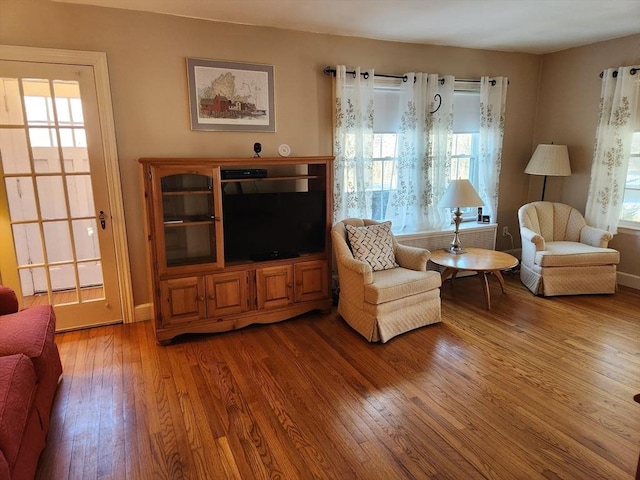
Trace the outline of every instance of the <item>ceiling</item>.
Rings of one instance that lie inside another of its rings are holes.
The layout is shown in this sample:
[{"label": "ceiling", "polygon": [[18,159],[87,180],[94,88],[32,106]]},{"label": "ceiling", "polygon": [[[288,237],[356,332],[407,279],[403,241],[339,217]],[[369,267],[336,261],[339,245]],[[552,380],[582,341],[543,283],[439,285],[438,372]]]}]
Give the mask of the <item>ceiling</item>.
[{"label": "ceiling", "polygon": [[[275,27],[294,30],[404,42],[542,54],[634,34],[640,32],[640,0],[108,0],[109,7],[158,13],[232,23]],[[60,2],[105,6],[105,0],[52,0]]]}]

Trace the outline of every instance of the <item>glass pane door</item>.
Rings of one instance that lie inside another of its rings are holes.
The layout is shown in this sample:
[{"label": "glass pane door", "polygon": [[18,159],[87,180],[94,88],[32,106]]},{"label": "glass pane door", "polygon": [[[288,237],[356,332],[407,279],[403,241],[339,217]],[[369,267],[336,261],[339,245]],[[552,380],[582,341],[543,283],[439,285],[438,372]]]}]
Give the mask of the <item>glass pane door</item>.
[{"label": "glass pane door", "polygon": [[216,264],[218,260],[218,249],[216,237],[216,227],[218,223],[215,215],[213,189],[213,176],[196,173],[179,173],[160,177],[162,197],[163,225],[166,267],[174,267],[203,264]]},{"label": "glass pane door", "polygon": [[[115,294],[110,297],[105,288],[104,258],[113,259],[113,239],[103,231],[107,228],[108,214],[100,136],[93,89],[93,70],[89,67],[53,65],[3,61],[0,76],[0,153],[5,207],[8,213],[18,280],[24,307],[36,304],[51,304],[55,307],[94,304],[94,310],[75,310],[68,318],[94,319],[102,323],[122,319],[116,279]],[[115,264],[109,268],[109,278],[114,278]],[[80,92],[93,92],[85,99]],[[3,279],[9,275],[3,266]]]}]

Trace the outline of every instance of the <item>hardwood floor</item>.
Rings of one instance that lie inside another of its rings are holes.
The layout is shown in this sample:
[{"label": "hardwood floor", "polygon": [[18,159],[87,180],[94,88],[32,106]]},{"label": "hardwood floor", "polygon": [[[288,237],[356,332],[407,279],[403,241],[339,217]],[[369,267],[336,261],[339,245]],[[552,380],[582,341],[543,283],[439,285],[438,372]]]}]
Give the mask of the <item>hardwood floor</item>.
[{"label": "hardwood floor", "polygon": [[491,279],[492,311],[485,310],[482,288],[476,278],[463,278],[442,287],[443,322],[399,336],[385,344],[369,344],[346,325],[335,311],[327,315],[311,314],[278,324],[254,326],[233,332],[182,337],[167,347],[156,346],[149,322],[103,327],[57,335],[65,373],[57,395],[48,445],[40,459],[39,479],[251,479],[256,478],[319,479],[633,479],[640,449],[640,405],[632,400],[640,390],[640,292],[622,287],[615,295],[538,298],[529,293],[515,276],[506,275],[506,295],[502,294],[495,279]]}]

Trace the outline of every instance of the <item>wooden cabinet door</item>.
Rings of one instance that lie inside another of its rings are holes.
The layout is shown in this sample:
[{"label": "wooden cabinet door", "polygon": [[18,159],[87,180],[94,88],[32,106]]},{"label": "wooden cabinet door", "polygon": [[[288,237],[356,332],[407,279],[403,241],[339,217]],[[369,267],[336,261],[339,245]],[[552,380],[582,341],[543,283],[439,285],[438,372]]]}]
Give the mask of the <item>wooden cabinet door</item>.
[{"label": "wooden cabinet door", "polygon": [[313,261],[294,264],[294,292],[295,302],[300,302],[312,300],[324,299],[328,297],[328,272],[326,262],[322,261]]},{"label": "wooden cabinet door", "polygon": [[183,278],[160,281],[161,295],[161,303],[162,325],[171,325],[193,321],[205,318],[204,278],[200,277],[189,277]]},{"label": "wooden cabinet door", "polygon": [[256,270],[256,285],[258,309],[266,309],[271,308],[284,307],[292,303],[293,299],[293,283],[292,279],[293,275],[291,266],[278,266],[259,269]]},{"label": "wooden cabinet door", "polygon": [[240,313],[248,310],[248,273],[245,271],[210,275],[206,276],[206,291],[207,317],[221,316]]}]

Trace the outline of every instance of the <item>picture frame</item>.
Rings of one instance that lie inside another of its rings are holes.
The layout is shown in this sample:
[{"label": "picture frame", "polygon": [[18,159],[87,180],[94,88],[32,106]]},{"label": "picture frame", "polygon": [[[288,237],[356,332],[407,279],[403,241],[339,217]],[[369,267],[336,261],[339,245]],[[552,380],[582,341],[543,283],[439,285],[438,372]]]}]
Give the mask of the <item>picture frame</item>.
[{"label": "picture frame", "polygon": [[274,83],[274,67],[269,65],[243,63],[187,58],[187,71],[191,126],[191,130],[219,131],[275,132]]}]

